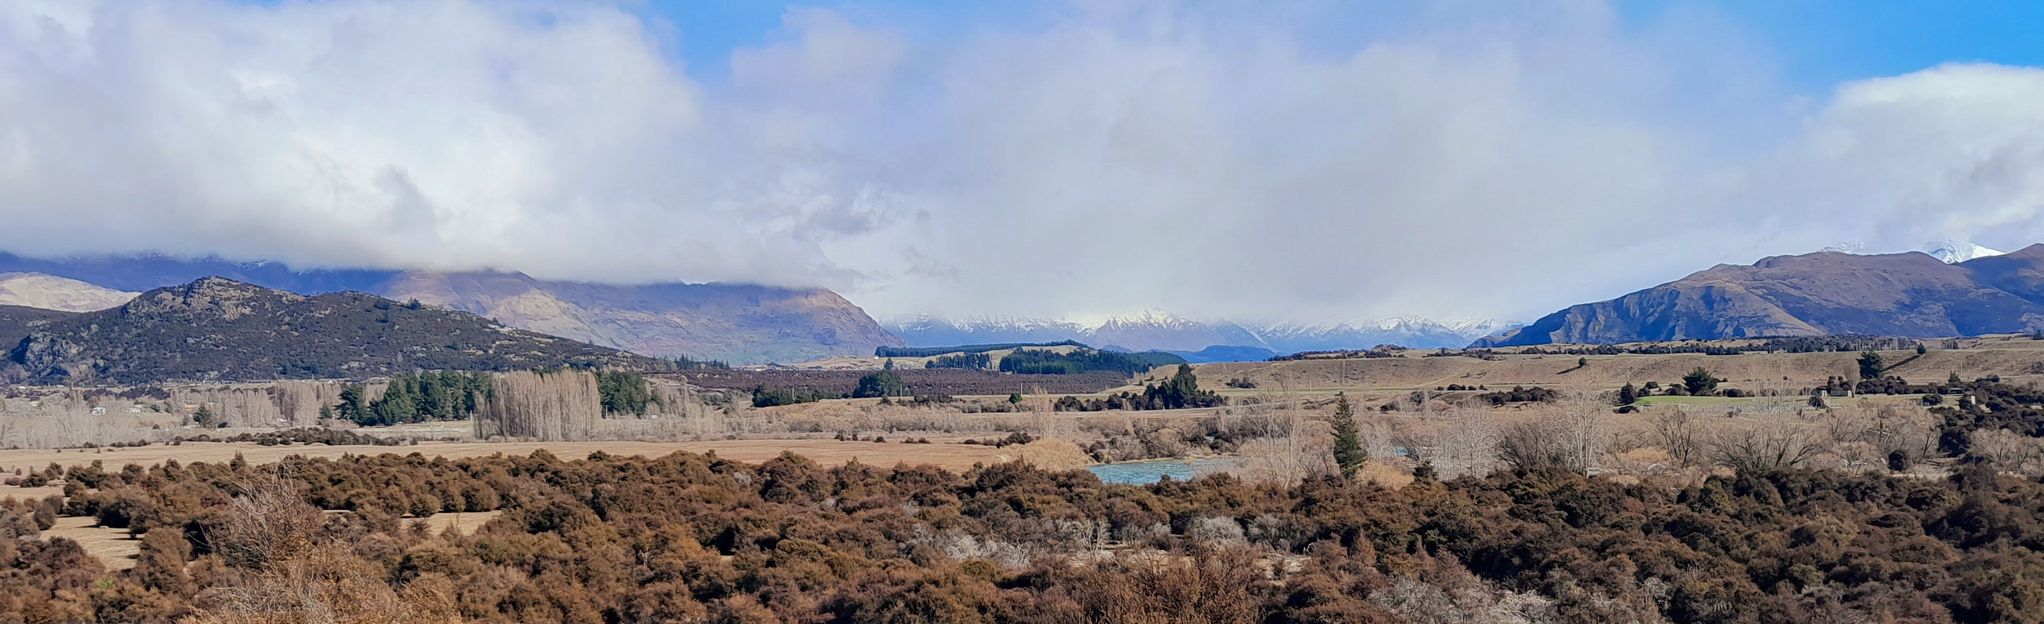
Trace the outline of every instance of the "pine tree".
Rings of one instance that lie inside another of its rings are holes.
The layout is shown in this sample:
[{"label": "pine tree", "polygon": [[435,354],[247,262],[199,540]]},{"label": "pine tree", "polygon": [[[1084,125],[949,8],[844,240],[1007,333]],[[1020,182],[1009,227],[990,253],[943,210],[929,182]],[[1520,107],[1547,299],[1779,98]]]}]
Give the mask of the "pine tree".
[{"label": "pine tree", "polygon": [[1639,395],[1637,390],[1634,385],[1629,382],[1621,387],[1618,394],[1617,401],[1617,405],[1621,406],[1632,405],[1637,401]]},{"label": "pine tree", "polygon": [[1707,396],[1714,393],[1718,384],[1725,380],[1716,377],[1709,371],[1702,367],[1697,367],[1688,374],[1683,377],[1683,387],[1688,395],[1695,396]]},{"label": "pine tree", "polygon": [[1859,374],[1862,379],[1879,379],[1883,373],[1884,367],[1883,358],[1877,353],[1873,351],[1863,351],[1858,359]]},{"label": "pine tree", "polygon": [[1367,452],[1362,445],[1353,407],[1344,394],[1337,394],[1335,414],[1330,422],[1335,436],[1332,452],[1336,463],[1345,479],[1354,480],[1367,460]]},{"label": "pine tree", "polygon": [[362,386],[355,384],[349,384],[340,391],[338,413],[342,419],[362,424],[367,417],[366,408],[363,401],[364,392]]}]

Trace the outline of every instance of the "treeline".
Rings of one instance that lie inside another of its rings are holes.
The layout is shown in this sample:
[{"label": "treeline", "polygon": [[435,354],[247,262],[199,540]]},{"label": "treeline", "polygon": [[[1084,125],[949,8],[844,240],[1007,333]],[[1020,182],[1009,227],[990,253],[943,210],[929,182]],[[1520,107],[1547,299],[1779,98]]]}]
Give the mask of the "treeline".
[{"label": "treeline", "polygon": [[1157,366],[1172,364],[1185,364],[1185,360],[1178,356],[1159,352],[1125,353],[1087,349],[1079,349],[1064,353],[1043,349],[1020,349],[1002,358],[998,369],[1003,372],[1026,374],[1081,374],[1089,372],[1104,371],[1132,375],[1146,372]]},{"label": "treeline", "polygon": [[1270,357],[1267,361],[1296,361],[1318,359],[1381,358],[1402,357],[1403,353],[1411,349],[1399,345],[1379,344],[1367,350],[1327,350],[1305,351],[1288,354],[1282,354]]},{"label": "treeline", "polygon": [[1088,348],[1084,344],[1074,341],[1067,341],[1032,343],[1000,343],[937,347],[900,347],[882,346],[875,349],[875,357],[886,358],[913,358],[930,357],[954,353],[982,353],[991,351],[1011,349],[1069,347]]},{"label": "treeline", "polygon": [[961,369],[984,370],[992,367],[992,361],[991,356],[983,352],[961,353],[942,356],[931,359],[925,362],[925,369]]},{"label": "treeline", "polygon": [[807,403],[831,399],[854,398],[885,398],[910,396],[910,389],[900,375],[893,369],[891,361],[886,369],[862,376],[851,392],[833,392],[826,390],[802,388],[772,388],[761,385],[751,390],[753,407],[762,408]]},{"label": "treeline", "polygon": [[[2044,484],[1967,466],[1948,479],[1900,479],[1879,475],[1791,471],[1636,484],[1557,471],[1517,471],[1441,482],[1425,469],[1406,487],[1391,489],[1330,478],[1259,487],[1223,475],[1142,487],[1102,484],[1094,475],[1001,464],[960,474],[925,467],[882,468],[857,463],[828,470],[792,454],[757,465],[683,453],[654,459],[605,456],[567,462],[541,451],[529,456],[451,460],[392,455],[290,460],[273,467],[223,463],[60,470],[79,495],[0,504],[0,618],[24,622],[837,622],[1274,624],[1432,622],[2036,622],[2044,605],[2044,516],[2035,513]],[[74,513],[138,534],[141,552],[132,569],[111,571],[71,540],[22,539]],[[473,535],[409,530],[406,515],[502,511]]]},{"label": "treeline", "polygon": [[750,390],[752,406],[756,408],[763,408],[808,403],[831,399],[847,398],[845,393],[799,388],[770,388],[763,385]]},{"label": "treeline", "polygon": [[[488,400],[492,391],[493,374],[442,371],[396,375],[385,384],[381,396],[369,399],[370,385],[350,383],[340,391],[338,405],[322,408],[322,417],[346,420],[362,426],[386,426],[418,422],[464,420],[473,418]],[[658,401],[643,374],[635,371],[600,370],[593,373],[600,391],[600,403],[605,413],[643,415]]]},{"label": "treeline", "polygon": [[676,369],[681,371],[704,370],[729,370],[729,364],[720,360],[697,360],[685,355],[677,355],[673,361]]},{"label": "treeline", "polygon": [[1726,344],[1701,341],[1674,343],[1581,346],[1577,347],[1530,346],[1519,349],[1518,353],[1533,355],[1547,354],[1564,355],[1619,355],[1623,354],[1650,355],[1684,354],[1733,355],[1744,353],[1804,353],[1902,350],[1914,348],[1921,342],[1917,339],[1886,336],[1838,335],[1834,336],[1805,336],[1768,338],[1746,344]]},{"label": "treeline", "polygon": [[392,377],[379,398],[367,399],[368,390],[365,384],[350,384],[342,390],[333,416],[365,426],[384,426],[431,421],[464,420],[473,416],[491,388],[489,374],[444,371],[398,375]]},{"label": "treeline", "polygon": [[1069,395],[1061,397],[1053,403],[1053,411],[1082,412],[1117,410],[1155,410],[1218,407],[1226,404],[1226,399],[1215,392],[1199,389],[1196,375],[1190,365],[1181,364],[1173,376],[1161,383],[1146,385],[1142,393],[1122,392],[1100,398],[1083,399]]}]

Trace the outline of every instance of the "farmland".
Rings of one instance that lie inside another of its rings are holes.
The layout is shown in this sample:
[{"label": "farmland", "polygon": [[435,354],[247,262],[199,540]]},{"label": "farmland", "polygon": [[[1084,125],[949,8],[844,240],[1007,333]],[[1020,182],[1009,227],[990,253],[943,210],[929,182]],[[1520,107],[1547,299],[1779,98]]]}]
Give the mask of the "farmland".
[{"label": "farmland", "polygon": [[[1047,374],[1012,374],[978,370],[901,368],[896,370],[912,395],[1003,396],[1013,393],[1032,394],[1091,394],[1128,384],[1127,376],[1103,372],[1069,375]],[[706,370],[667,376],[706,388],[748,391],[758,388],[819,392],[838,395],[849,395],[856,387],[860,378],[873,372],[869,370],[806,370],[784,369],[750,370],[733,369],[729,370]]]}]

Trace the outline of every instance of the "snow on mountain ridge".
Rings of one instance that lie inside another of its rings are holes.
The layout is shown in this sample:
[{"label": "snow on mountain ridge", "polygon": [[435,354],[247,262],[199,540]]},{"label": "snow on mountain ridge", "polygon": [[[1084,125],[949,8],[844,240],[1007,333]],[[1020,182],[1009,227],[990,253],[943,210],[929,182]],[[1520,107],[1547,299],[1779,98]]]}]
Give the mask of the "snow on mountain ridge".
[{"label": "snow on mountain ridge", "polygon": [[1948,264],[1963,262],[1977,258],[2004,255],[2005,252],[1986,247],[1969,241],[1946,240],[1932,241],[1924,244],[1924,252]]},{"label": "snow on mountain ridge", "polygon": [[888,326],[914,346],[944,346],[975,343],[1076,341],[1097,346],[1111,346],[1134,350],[1192,351],[1218,345],[1267,348],[1282,353],[1313,350],[1362,349],[1381,344],[1398,344],[1415,348],[1458,347],[1510,325],[1489,319],[1460,319],[1446,322],[1410,316],[1357,323],[1308,324],[1296,322],[1242,323],[1226,320],[1196,320],[1158,310],[1147,310],[1139,314],[1081,319],[1051,319],[1020,317],[972,317],[955,321],[929,315],[896,318]]}]

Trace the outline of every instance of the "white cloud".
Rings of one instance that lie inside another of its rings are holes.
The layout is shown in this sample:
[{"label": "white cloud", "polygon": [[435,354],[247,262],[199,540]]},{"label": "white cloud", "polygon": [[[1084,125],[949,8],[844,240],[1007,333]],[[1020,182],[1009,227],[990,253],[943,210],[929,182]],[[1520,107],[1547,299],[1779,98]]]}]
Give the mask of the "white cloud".
[{"label": "white cloud", "polygon": [[2043,240],[2044,76],[2031,69],[1962,64],[1855,83],[1810,98],[1774,83],[1765,50],[1710,14],[1675,13],[1650,24],[1626,24],[1600,3],[1514,5],[1442,3],[1417,12],[1335,4],[1266,11],[1254,6],[1129,2],[1052,5],[1025,25],[932,34],[815,9],[792,10],[768,44],[732,53],[728,83],[701,84],[652,33],[667,32],[609,4],[341,0],[261,6],[204,0],[0,1],[0,246],[25,253],[154,250],[335,265],[518,269],[547,277],[624,281],[683,279],[828,285],[879,313],[1098,314],[1159,307],[1188,314],[1340,320],[1397,314],[1531,316],[1570,302],[1613,295],[1710,265],[1859,239],[1875,250],[1905,249],[1933,237],[1969,237],[2003,249]]}]

